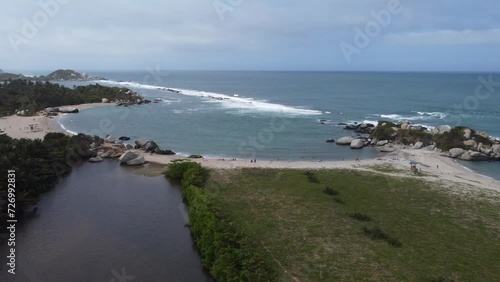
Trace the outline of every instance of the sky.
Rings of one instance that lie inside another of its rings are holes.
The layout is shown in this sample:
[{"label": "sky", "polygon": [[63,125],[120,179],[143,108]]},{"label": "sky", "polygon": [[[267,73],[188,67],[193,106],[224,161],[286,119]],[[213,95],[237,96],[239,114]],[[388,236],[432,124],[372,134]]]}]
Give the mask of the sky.
[{"label": "sky", "polygon": [[3,3],[0,12],[0,68],[5,71],[26,70],[52,70],[62,68],[80,70],[145,70],[149,69],[182,70],[277,70],[362,71],[500,71],[500,1],[496,0],[312,0],[182,0],[17,0]]}]

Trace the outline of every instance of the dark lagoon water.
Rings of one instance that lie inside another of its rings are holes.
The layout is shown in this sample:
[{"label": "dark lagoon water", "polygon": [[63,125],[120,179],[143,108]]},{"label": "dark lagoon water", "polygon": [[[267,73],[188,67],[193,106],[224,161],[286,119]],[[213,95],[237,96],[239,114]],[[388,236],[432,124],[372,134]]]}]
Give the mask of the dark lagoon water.
[{"label": "dark lagoon water", "polygon": [[6,245],[1,248],[2,260],[0,281],[52,282],[137,281],[212,281],[202,269],[200,258],[191,239],[189,229],[185,227],[180,190],[169,183],[163,176],[155,177],[147,177],[130,173],[133,169],[122,167],[112,160],[98,164],[86,164],[76,169],[50,192],[44,195],[38,204],[40,215],[25,222],[17,231],[17,258],[16,275],[7,274],[5,264]]},{"label": "dark lagoon water", "polygon": [[[377,157],[376,150],[353,150],[332,144],[326,144],[325,140],[354,134],[343,129],[338,123],[369,122],[375,123],[380,120],[405,121],[430,127],[446,124],[453,126],[461,125],[488,132],[492,136],[500,137],[500,89],[482,86],[482,81],[500,81],[500,74],[454,73],[374,73],[316,72],[253,72],[203,71],[131,71],[127,72],[88,72],[92,75],[105,77],[111,80],[91,82],[111,86],[122,86],[130,88],[150,99],[159,98],[162,102],[126,108],[105,107],[83,110],[79,115],[68,115],[61,118],[60,122],[67,131],[101,135],[129,136],[133,138],[143,137],[154,140],[163,148],[170,149],[182,155],[197,154],[215,158],[246,158],[294,160],[333,160]],[[485,164],[464,164],[475,171],[500,179],[500,162]],[[180,93],[167,92],[165,88],[176,88]],[[89,83],[67,82],[67,86]],[[103,123],[112,125],[103,127]]]}]

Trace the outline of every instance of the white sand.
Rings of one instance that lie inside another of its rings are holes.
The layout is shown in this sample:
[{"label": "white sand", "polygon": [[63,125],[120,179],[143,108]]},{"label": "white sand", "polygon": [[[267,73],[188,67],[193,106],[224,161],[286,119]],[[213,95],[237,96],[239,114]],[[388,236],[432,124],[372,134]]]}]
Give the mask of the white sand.
[{"label": "white sand", "polygon": [[[381,158],[357,161],[325,161],[321,162],[305,161],[269,161],[257,160],[257,163],[251,163],[250,160],[233,160],[204,159],[192,160],[202,164],[207,167],[221,169],[252,168],[272,168],[281,169],[285,168],[296,169],[353,169],[367,171],[374,170],[369,167],[376,165],[390,164],[397,168],[409,171],[410,166],[409,161],[415,161],[419,163],[418,167],[425,173],[435,175],[432,177],[421,177],[431,181],[440,181],[452,185],[457,183],[463,186],[484,188],[500,192],[500,182],[471,172],[458,165],[454,160],[447,157],[441,156],[438,153],[424,150],[401,149],[397,152],[391,153]],[[38,138],[42,139],[48,132],[66,132],[57,126],[57,117],[47,117],[43,116],[29,117],[10,116],[8,117],[0,118],[0,129],[13,138],[25,138],[34,139]],[[168,156],[148,154],[141,151],[137,152],[145,156],[146,161],[161,164],[168,164],[175,159],[182,159],[182,157],[176,156]],[[101,106],[108,106],[111,104],[98,103],[69,106],[80,110],[92,107]],[[34,132],[30,131],[29,125],[36,124],[40,131]],[[412,175],[411,173],[406,174],[396,173],[395,176]]]},{"label": "white sand", "polygon": [[[279,161],[257,160],[257,163],[251,163],[250,160],[241,160],[193,159],[191,160],[199,163],[208,168],[225,169],[250,168],[298,169],[351,169],[367,171],[373,171],[372,166],[379,165],[389,164],[398,169],[409,171],[406,173],[387,173],[385,174],[396,176],[405,176],[412,177],[413,175],[410,171],[410,162],[415,161],[419,163],[417,167],[422,169],[422,172],[430,176],[418,177],[431,181],[439,181],[451,185],[458,183],[463,187],[464,185],[470,188],[484,188],[500,192],[500,181],[494,180],[469,171],[463,168],[452,159],[431,151],[421,150],[403,149],[387,155],[381,158],[356,161],[324,161],[320,162],[304,161]],[[145,157],[146,161],[161,164],[169,164],[172,160],[185,158],[177,156],[165,156],[145,153],[141,151],[134,150]]]},{"label": "white sand", "polygon": [[[57,125],[57,117],[34,116],[30,117],[25,117],[14,115],[12,116],[4,117],[0,118],[0,130],[4,133],[13,138],[20,139],[20,138],[37,139],[42,139],[48,132],[60,132],[67,133]],[[77,108],[80,110],[100,106],[108,106],[111,104],[99,103],[91,103],[87,104],[65,106],[71,108]],[[30,130],[30,125],[34,125],[34,130]]]}]

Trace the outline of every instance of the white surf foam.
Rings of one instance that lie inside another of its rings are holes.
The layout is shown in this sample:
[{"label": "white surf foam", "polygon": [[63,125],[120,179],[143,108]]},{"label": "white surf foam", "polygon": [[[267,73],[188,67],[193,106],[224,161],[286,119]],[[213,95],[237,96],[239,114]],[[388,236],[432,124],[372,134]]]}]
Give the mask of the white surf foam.
[{"label": "white surf foam", "polygon": [[261,101],[256,100],[252,98],[244,98],[237,96],[232,96],[223,94],[189,89],[181,89],[158,86],[141,84],[134,82],[121,82],[105,80],[101,80],[96,82],[130,87],[142,89],[159,90],[167,91],[172,90],[179,93],[169,92],[175,94],[204,98],[216,103],[220,103],[223,107],[257,111],[280,112],[289,114],[306,115],[322,115],[321,111],[306,109]]},{"label": "white surf foam", "polygon": [[67,129],[61,122],[59,118],[58,123],[59,125],[63,130],[72,135],[78,135],[78,133]]}]

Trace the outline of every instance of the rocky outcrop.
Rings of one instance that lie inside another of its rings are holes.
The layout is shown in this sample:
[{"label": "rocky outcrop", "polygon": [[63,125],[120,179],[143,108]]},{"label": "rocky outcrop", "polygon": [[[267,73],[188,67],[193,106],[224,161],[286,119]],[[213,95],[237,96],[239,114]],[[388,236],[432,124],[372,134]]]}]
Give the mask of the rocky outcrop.
[{"label": "rocky outcrop", "polygon": [[465,151],[464,149],[460,148],[454,148],[450,150],[449,151],[449,157],[454,158],[456,158],[462,155]]},{"label": "rocky outcrop", "polygon": [[364,142],[366,141],[362,139],[355,139],[351,141],[350,146],[351,149],[361,149],[365,146]]},{"label": "rocky outcrop", "polygon": [[110,135],[106,136],[106,137],[104,142],[107,143],[115,143],[116,139],[117,138],[111,135]]},{"label": "rocky outcrop", "polygon": [[142,148],[147,152],[153,152],[158,148],[160,147],[153,141],[149,141],[147,142],[146,143]]},{"label": "rocky outcrop", "polygon": [[133,166],[141,165],[145,164],[145,158],[143,157],[138,157],[136,158],[131,160],[125,163],[128,164],[126,165]]},{"label": "rocky outcrop", "polygon": [[327,138],[326,143],[335,143],[335,140],[333,139],[328,139]]},{"label": "rocky outcrop", "polygon": [[120,139],[118,140],[125,141],[129,141],[131,138],[130,137],[122,136],[118,138]]},{"label": "rocky outcrop", "polygon": [[68,107],[64,108],[60,108],[59,111],[61,113],[79,113],[79,112],[78,108],[75,108]]},{"label": "rocky outcrop", "polygon": [[102,103],[109,103],[109,99],[105,98],[102,98]]},{"label": "rocky outcrop", "polygon": [[128,163],[128,162],[138,158],[139,156],[139,155],[135,153],[130,151],[126,151],[123,155],[120,156],[119,160],[122,164],[124,163]]},{"label": "rocky outcrop", "polygon": [[422,142],[417,142],[413,147],[413,149],[421,149],[424,145],[424,143]]},{"label": "rocky outcrop", "polygon": [[95,163],[102,162],[103,160],[103,158],[98,156],[97,157],[91,158],[89,160],[90,163]]},{"label": "rocky outcrop", "polygon": [[472,130],[468,128],[467,128],[465,129],[464,130],[464,138],[467,139],[471,139]]},{"label": "rocky outcrop", "polygon": [[336,144],[339,145],[350,145],[351,143],[354,139],[353,137],[350,137],[346,136],[348,137],[343,137],[337,140]]},{"label": "rocky outcrop", "polygon": [[384,146],[390,143],[389,142],[388,140],[382,140],[380,141],[379,141],[375,144],[378,146]]}]

